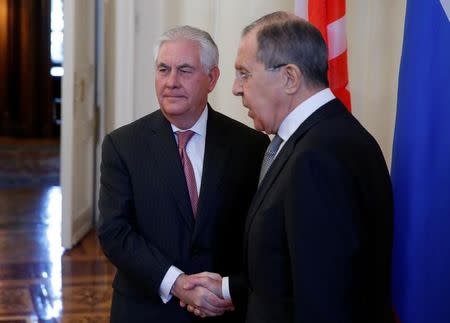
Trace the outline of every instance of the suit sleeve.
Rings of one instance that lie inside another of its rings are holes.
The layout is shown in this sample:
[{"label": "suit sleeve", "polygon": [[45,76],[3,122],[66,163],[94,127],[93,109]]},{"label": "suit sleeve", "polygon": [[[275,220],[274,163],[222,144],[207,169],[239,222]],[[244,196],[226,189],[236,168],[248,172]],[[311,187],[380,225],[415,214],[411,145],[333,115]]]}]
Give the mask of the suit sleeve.
[{"label": "suit sleeve", "polygon": [[229,290],[232,302],[235,307],[243,307],[245,306],[247,301],[248,287],[246,280],[242,272],[241,274],[235,275],[231,275],[229,278]]},{"label": "suit sleeve", "polygon": [[172,264],[157,248],[140,236],[134,225],[135,219],[133,193],[128,170],[115,145],[110,135],[107,135],[103,141],[102,152],[99,205],[100,219],[97,228],[100,242],[105,254],[121,273],[125,274],[127,278],[135,281],[148,293],[158,296],[161,282],[166,272]]},{"label": "suit sleeve", "polygon": [[294,322],[319,322],[324,323],[351,322],[351,302],[352,260],[358,248],[358,238],[355,220],[357,211],[355,191],[349,171],[337,160],[328,153],[303,153],[298,158],[290,176],[284,206],[286,211],[285,224],[291,267],[295,307],[294,314]]},{"label": "suit sleeve", "polygon": [[[232,302],[237,309],[241,309],[245,310],[247,304],[248,292],[248,283],[246,275],[244,274],[247,270],[247,268],[241,268],[241,272],[229,275],[229,290]],[[254,194],[257,188],[257,183],[259,178],[259,174],[261,166],[265,151],[270,142],[269,137],[260,133],[258,133],[255,137],[252,147],[254,147],[254,153],[250,155],[251,157],[249,168],[253,172],[254,170],[254,176],[252,179],[254,187],[252,197],[252,199]],[[246,216],[248,215],[246,212]]]}]

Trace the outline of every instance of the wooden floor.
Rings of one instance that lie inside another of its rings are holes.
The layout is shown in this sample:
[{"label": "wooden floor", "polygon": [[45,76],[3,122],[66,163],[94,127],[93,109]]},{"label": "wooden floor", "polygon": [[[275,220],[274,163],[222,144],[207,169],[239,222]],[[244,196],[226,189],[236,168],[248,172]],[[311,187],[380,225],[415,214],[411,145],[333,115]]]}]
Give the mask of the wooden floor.
[{"label": "wooden floor", "polygon": [[0,322],[97,322],[109,322],[109,312],[111,293],[111,285],[114,269],[101,252],[95,233],[91,232],[76,247],[69,251],[62,251],[60,234],[61,226],[61,191],[58,186],[51,187],[0,189]]}]

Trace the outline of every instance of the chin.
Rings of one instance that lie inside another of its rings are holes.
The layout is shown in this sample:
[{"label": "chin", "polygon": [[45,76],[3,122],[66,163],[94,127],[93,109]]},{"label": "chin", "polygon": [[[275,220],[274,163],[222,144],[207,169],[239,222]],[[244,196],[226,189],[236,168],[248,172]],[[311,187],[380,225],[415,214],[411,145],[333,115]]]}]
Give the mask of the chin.
[{"label": "chin", "polygon": [[182,115],[188,111],[188,107],[187,109],[185,106],[181,106],[172,104],[168,103],[170,104],[165,104],[162,108],[162,109],[166,114],[171,115]]},{"label": "chin", "polygon": [[262,132],[265,131],[263,126],[262,125],[262,124],[255,120],[253,120],[254,126],[254,128],[258,131]]}]

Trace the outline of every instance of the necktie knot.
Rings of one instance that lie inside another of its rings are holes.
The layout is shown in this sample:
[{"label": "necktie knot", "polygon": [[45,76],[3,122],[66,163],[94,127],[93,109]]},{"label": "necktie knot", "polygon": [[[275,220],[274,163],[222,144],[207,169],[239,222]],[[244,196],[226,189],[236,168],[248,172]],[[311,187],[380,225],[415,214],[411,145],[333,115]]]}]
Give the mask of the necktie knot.
[{"label": "necktie knot", "polygon": [[279,148],[283,140],[280,136],[276,135],[275,136],[267,148],[266,153],[266,154],[275,155]]},{"label": "necktie knot", "polygon": [[188,130],[186,131],[180,132],[182,131],[177,131],[176,134],[178,138],[178,145],[179,149],[186,149],[186,146],[188,142],[192,137],[195,133],[194,131]]}]

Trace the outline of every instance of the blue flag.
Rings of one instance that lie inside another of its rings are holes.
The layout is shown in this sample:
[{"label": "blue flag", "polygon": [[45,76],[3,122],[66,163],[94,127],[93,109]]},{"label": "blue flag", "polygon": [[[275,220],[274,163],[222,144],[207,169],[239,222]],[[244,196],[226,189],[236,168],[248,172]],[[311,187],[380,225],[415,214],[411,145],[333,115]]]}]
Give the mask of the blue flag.
[{"label": "blue flag", "polygon": [[403,47],[399,79],[398,102],[393,152],[392,173],[395,207],[395,218],[392,285],[393,291],[394,308],[401,323],[450,323],[450,317],[450,19],[450,0],[407,0]]}]

